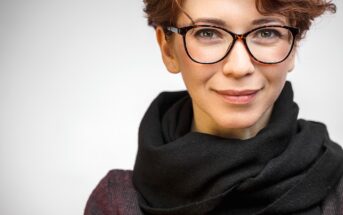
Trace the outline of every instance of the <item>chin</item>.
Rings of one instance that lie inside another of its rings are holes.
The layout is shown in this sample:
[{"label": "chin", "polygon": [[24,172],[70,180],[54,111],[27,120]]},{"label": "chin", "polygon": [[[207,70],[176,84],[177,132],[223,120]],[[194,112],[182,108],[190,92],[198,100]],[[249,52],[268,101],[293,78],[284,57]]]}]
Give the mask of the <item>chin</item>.
[{"label": "chin", "polygon": [[231,117],[233,116],[227,117],[219,117],[221,118],[217,121],[218,125],[224,129],[250,129],[256,126],[258,127],[259,122],[259,117],[253,116],[249,115],[251,116],[241,115],[242,116],[237,115],[236,117]]}]

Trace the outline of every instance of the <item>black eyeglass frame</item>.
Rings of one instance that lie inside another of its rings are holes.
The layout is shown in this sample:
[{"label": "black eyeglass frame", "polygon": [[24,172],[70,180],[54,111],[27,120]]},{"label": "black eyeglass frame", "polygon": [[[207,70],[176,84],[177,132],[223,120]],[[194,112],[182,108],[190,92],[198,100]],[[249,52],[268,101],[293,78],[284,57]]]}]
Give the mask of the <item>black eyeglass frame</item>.
[{"label": "black eyeglass frame", "polygon": [[[237,40],[242,40],[246,49],[251,57],[256,61],[263,64],[276,64],[280,63],[284,61],[288,58],[292,51],[293,50],[296,38],[300,31],[298,28],[288,26],[280,25],[267,25],[258,27],[248,31],[248,32],[241,34],[237,34],[230,31],[224,28],[212,25],[190,25],[192,26],[187,26],[179,28],[171,26],[168,26],[164,29],[168,31],[179,34],[183,37],[183,41],[185,50],[189,58],[193,61],[200,64],[214,64],[219,62],[226,58],[234,46]],[[228,33],[233,37],[233,41],[224,56],[218,60],[217,61],[208,63],[200,62],[194,59],[190,54],[187,48],[186,35],[188,31],[197,27],[207,27],[219,29],[224,31]],[[288,54],[287,54],[285,58],[277,62],[264,62],[257,59],[251,52],[247,44],[246,39],[248,35],[252,32],[259,30],[260,29],[267,28],[270,27],[276,27],[288,29],[291,33],[293,37],[293,39],[291,47]]]}]

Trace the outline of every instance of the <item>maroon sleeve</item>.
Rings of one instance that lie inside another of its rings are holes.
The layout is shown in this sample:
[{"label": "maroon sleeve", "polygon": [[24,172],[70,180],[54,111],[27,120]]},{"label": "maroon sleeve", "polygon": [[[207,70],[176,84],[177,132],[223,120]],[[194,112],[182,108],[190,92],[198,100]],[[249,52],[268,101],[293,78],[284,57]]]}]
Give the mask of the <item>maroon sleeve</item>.
[{"label": "maroon sleeve", "polygon": [[136,192],[132,184],[132,171],[122,170],[112,170],[101,180],[90,196],[87,202],[85,210],[84,215],[138,215],[142,214],[140,211],[137,201]]},{"label": "maroon sleeve", "polygon": [[322,208],[323,215],[343,215],[343,176],[335,189],[328,197],[324,202]]}]

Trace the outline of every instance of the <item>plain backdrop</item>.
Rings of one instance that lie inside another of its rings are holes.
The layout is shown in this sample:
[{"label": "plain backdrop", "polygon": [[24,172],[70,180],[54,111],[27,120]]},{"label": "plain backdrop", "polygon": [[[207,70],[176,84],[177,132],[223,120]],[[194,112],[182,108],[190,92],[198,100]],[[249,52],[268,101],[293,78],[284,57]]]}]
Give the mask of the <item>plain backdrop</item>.
[{"label": "plain backdrop", "polygon": [[[160,91],[185,89],[181,77],[167,72],[162,63],[158,47],[155,41],[153,29],[147,27],[142,8],[144,3],[140,0],[0,0],[0,215],[71,215],[82,214],[87,199],[92,190],[108,170],[115,168],[132,169],[137,149],[137,135],[139,123],[150,102]],[[336,0],[339,12],[334,15],[327,15],[317,21],[299,49],[296,68],[288,77],[293,83],[296,100],[301,108],[300,117],[326,123],[333,140],[343,144],[343,119],[342,115],[343,103],[343,1]]]}]

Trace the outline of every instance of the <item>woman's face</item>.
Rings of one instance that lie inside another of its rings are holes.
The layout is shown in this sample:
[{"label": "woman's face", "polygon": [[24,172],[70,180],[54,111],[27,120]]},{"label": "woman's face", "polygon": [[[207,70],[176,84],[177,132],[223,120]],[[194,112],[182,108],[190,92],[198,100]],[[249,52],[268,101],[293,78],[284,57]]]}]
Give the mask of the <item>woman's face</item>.
[{"label": "woman's face", "polygon": [[[272,108],[285,83],[288,72],[292,70],[294,63],[294,52],[282,63],[270,65],[258,63],[248,53],[242,41],[238,40],[229,54],[224,60],[214,64],[200,64],[193,61],[187,56],[181,35],[175,33],[172,39],[166,42],[162,29],[158,28],[156,32],[161,49],[164,62],[169,71],[175,73],[181,72],[185,84],[192,98],[194,113],[193,129],[200,132],[226,137],[245,139],[255,136],[267,123],[271,114]],[[244,33],[250,30],[263,25],[288,25],[286,18],[281,16],[262,16],[255,7],[255,0],[186,0],[183,6],[184,11],[198,24],[218,25],[238,34]],[[182,27],[192,25],[191,20],[182,12],[177,21],[177,27]]]}]

